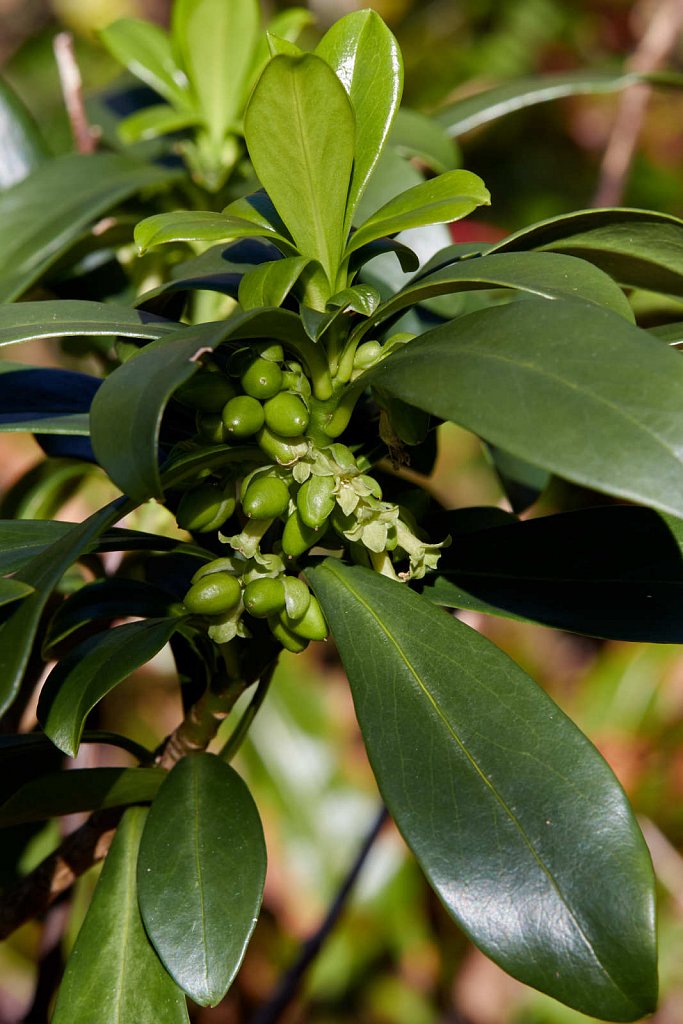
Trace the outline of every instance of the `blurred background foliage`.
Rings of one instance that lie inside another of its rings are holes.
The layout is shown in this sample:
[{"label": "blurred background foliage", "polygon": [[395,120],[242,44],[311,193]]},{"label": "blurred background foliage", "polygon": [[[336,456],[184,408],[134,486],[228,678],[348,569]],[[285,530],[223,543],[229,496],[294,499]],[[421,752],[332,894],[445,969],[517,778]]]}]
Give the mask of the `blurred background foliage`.
[{"label": "blurred background foliage", "polygon": [[[364,754],[346,684],[330,644],[302,656],[286,656],[238,764],[252,785],[264,820],[270,859],[264,910],[240,976],[223,1005],[214,1010],[192,1009],[195,1024],[268,1024],[255,1014],[324,914],[377,813],[379,800]],[[282,1020],[292,1024],[574,1024],[587,1019],[514,982],[470,946],[438,904],[394,829],[385,825],[373,847],[349,908],[307,977],[303,991]],[[651,848],[660,884],[662,1005],[653,1021],[668,1024],[683,1021],[683,654],[677,648],[597,641],[531,626],[469,614],[467,621],[487,634],[541,683],[590,736],[609,760],[633,802]],[[628,0],[379,0],[374,5],[397,34],[406,60],[406,104],[424,111],[506,79],[538,73],[586,68],[616,70],[630,62],[660,3]],[[474,228],[472,237],[496,237],[536,220],[592,204],[620,100],[606,95],[575,97],[523,110],[466,135],[462,141],[463,164],[483,177],[493,194],[492,208]],[[0,61],[3,73],[35,116],[55,153],[73,147],[52,52],[52,38],[61,29],[73,32],[86,91],[91,95],[111,86],[121,71],[98,43],[96,30],[122,15],[142,15],[167,24],[170,3],[161,0],[0,0]],[[651,95],[621,202],[683,215],[683,96],[662,90]],[[99,723],[153,746],[176,724],[180,710],[169,659],[163,655],[110,695]],[[503,495],[478,440],[450,425],[441,429],[440,454],[430,489],[449,508],[500,503]],[[33,922],[0,947],[0,1024],[45,1019],[30,1009],[39,956],[46,947],[46,929]],[[31,438],[0,436],[0,487],[5,491],[41,458]],[[110,486],[94,471],[85,487],[59,508],[59,518],[77,519],[109,497]],[[94,881],[93,871],[79,882],[68,923],[64,906],[53,909],[47,922],[72,943]],[[304,45],[354,4],[335,0],[312,0],[316,23]],[[36,832],[22,870],[32,867],[60,838],[55,824]],[[134,523],[141,529],[166,529],[161,510],[149,507]],[[106,764],[111,751],[88,746],[79,765]],[[54,515],[55,504],[21,509],[21,493],[11,497],[23,516]],[[683,44],[673,37],[667,66],[682,70]],[[55,350],[36,343],[29,359],[50,364]],[[67,472],[57,506],[74,491]]]}]

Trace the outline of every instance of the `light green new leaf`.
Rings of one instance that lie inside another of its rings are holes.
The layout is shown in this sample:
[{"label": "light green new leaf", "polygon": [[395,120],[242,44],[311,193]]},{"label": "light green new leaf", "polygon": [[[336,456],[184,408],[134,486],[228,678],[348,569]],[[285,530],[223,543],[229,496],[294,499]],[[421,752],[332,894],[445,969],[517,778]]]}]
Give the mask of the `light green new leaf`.
[{"label": "light green new leaf", "polygon": [[654,1009],[657,988],[653,874],[648,852],[621,787],[595,748],[517,665],[478,633],[432,606],[405,586],[368,570],[329,559],[307,574],[329,621],[350,682],[359,721],[373,769],[386,804],[442,902],[476,944],[510,974],[587,1014],[610,1020],[633,1021]]},{"label": "light green new leaf", "polygon": [[153,343],[115,370],[103,383],[94,397],[90,410],[91,439],[96,458],[117,486],[136,502],[141,503],[152,497],[163,497],[163,492],[159,473],[157,447],[162,415],[168,400],[175,390],[196,372],[202,352],[211,350],[230,333],[231,326],[228,322],[203,324],[181,330],[174,338]]},{"label": "light green new leaf", "polygon": [[454,170],[414,186],[388,202],[362,224],[349,240],[346,250],[346,255],[375,239],[411,228],[452,221],[462,218],[479,206],[490,204],[490,194],[478,176],[463,170]]},{"label": "light green new leaf", "polygon": [[304,29],[315,23],[315,15],[305,8],[293,7],[284,9],[275,14],[268,24],[267,31],[259,36],[253,58],[251,68],[243,95],[243,105],[245,105],[256,82],[269,60],[274,54],[271,50],[271,41],[274,37],[280,44],[295,44]]},{"label": "light green new leaf", "polygon": [[181,241],[211,241],[230,240],[247,237],[266,237],[275,242],[279,240],[279,236],[270,226],[266,227],[223,214],[200,211],[180,211],[158,214],[144,219],[135,228],[135,241],[142,253],[157,245]]},{"label": "light green new leaf", "polygon": [[45,732],[60,750],[72,757],[76,756],[88,713],[108,692],[156,655],[166,644],[181,623],[180,617],[141,620],[115,627],[91,637],[79,644],[57,664],[48,677],[41,692],[38,708],[38,717]]},{"label": "light green new leaf", "polygon": [[427,332],[390,356],[361,378],[432,414],[459,423],[516,456],[582,485],[683,516],[683,364],[677,352],[609,310],[576,300],[531,299],[473,313]]},{"label": "light green new leaf", "polygon": [[141,842],[138,866],[138,880],[140,908],[147,932],[166,968],[177,983],[200,1005],[215,1005],[223,998],[239,967],[259,913],[265,877],[266,852],[259,814],[247,787],[236,772],[214,755],[204,753],[185,757],[169,773],[152,805]]},{"label": "light green new leaf", "polygon": [[322,265],[333,289],[343,248],[346,203],[354,156],[355,136],[354,114],[344,88],[327,63],[312,53],[301,57],[277,56],[267,65],[253,93],[245,114],[245,137],[256,173],[303,256],[316,260]]},{"label": "light green new leaf", "polygon": [[[34,592],[22,600],[15,611],[0,624],[0,716],[4,714],[17,695],[33,646],[41,616],[51,593],[69,567],[95,544],[99,536],[116,522],[122,513],[118,500],[95,513],[81,524],[72,526],[20,568],[15,579],[34,588]],[[0,536],[5,536],[9,526],[4,523]],[[10,530],[16,538],[18,530]],[[57,524],[43,524],[50,527]],[[17,528],[24,525],[17,523]]]},{"label": "light green new leaf", "polygon": [[544,221],[514,234],[491,248],[490,252],[509,252],[533,249],[565,253],[590,261],[624,285],[683,297],[683,220],[671,215],[636,209],[608,208],[581,211]]},{"label": "light green new leaf", "polygon": [[139,803],[148,803],[152,801],[165,776],[159,768],[96,768],[92,769],[74,769],[41,776],[22,785],[0,807],[0,827],[12,826],[28,822],[39,821],[63,815]]},{"label": "light green new leaf", "polygon": [[194,102],[187,78],[175,60],[168,34],[151,21],[135,18],[120,18],[104,28],[99,34],[102,42],[112,55],[134,75],[180,110],[193,110]]},{"label": "light green new leaf", "polygon": [[24,105],[8,84],[0,79],[0,137],[2,141],[2,152],[0,156],[0,190],[5,190],[23,180],[48,158],[48,151],[37,125]]},{"label": "light green new leaf", "polygon": [[178,330],[182,325],[161,318],[147,312],[116,305],[85,300],[58,300],[25,302],[0,306],[0,346],[41,338],[73,336],[116,336],[141,338],[152,341],[166,337]]},{"label": "light green new leaf", "polygon": [[18,297],[82,236],[96,219],[120,202],[143,189],[164,187],[178,177],[179,171],[140,163],[119,154],[103,153],[90,155],[72,154],[57,157],[38,167],[28,178],[0,195],[0,219],[3,243],[0,253],[0,302],[9,302]]},{"label": "light green new leaf", "polygon": [[318,44],[315,53],[326,61],[335,72],[348,94],[355,117],[355,154],[346,212],[345,231],[349,230],[356,208],[385,145],[401,100],[403,85],[403,63],[401,53],[395,38],[376,11],[366,9],[352,12],[335,22]]},{"label": "light green new leaf", "polygon": [[218,145],[240,114],[245,84],[250,71],[259,32],[259,7],[256,0],[178,0],[174,5],[172,28],[173,40],[182,55],[184,66],[192,85],[210,135]]},{"label": "light green new leaf", "polygon": [[124,815],[107,857],[90,906],[68,962],[51,1024],[136,1024],[190,1024],[183,995],[164,969],[146,936],[138,908],[136,878],[138,851],[147,812],[142,808],[129,808]]},{"label": "light green new leaf", "polygon": [[198,123],[199,117],[196,113],[190,110],[178,110],[163,104],[143,108],[120,121],[118,127],[119,138],[125,143],[129,144],[148,139],[152,139],[165,134],[179,131]]},{"label": "light green new leaf", "polygon": [[238,300],[244,310],[250,310],[262,307],[279,307],[287,296],[310,261],[304,257],[298,256],[261,264],[244,274],[239,285]]},{"label": "light green new leaf", "polygon": [[406,159],[416,157],[437,174],[456,169],[458,165],[459,153],[457,145],[438,124],[434,118],[403,106],[397,111],[389,139],[390,147]]}]

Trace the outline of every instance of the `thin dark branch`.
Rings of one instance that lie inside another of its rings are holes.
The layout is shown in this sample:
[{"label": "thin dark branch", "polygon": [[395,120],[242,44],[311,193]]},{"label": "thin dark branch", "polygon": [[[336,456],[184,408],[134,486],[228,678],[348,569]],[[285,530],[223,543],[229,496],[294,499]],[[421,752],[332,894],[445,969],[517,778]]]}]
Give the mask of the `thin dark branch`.
[{"label": "thin dark branch", "polygon": [[382,807],[366,837],[354,861],[342,882],[331,905],[316,931],[304,942],[296,960],[289,970],[284,974],[270,998],[255,1014],[251,1024],[276,1024],[296,996],[302,980],[336,925],[347,903],[352,890],[370,852],[388,817],[386,808]]}]

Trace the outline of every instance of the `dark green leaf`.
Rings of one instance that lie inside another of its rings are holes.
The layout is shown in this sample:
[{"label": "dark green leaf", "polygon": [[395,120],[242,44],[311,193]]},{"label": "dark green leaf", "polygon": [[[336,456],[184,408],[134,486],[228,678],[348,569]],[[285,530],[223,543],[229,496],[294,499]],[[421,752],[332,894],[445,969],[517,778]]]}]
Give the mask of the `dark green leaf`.
[{"label": "dark green leaf", "polygon": [[33,592],[33,587],[16,579],[12,579],[0,578],[0,607],[24,598]]},{"label": "dark green leaf", "polygon": [[38,167],[28,178],[0,195],[0,221],[3,227],[3,246],[0,255],[0,302],[9,302],[21,295],[46,270],[77,241],[94,221],[117,204],[142,189],[163,187],[179,176],[176,170],[138,163],[128,157],[116,154],[71,154],[55,158]]},{"label": "dark green leaf", "polygon": [[255,171],[296,243],[301,255],[318,261],[324,269],[333,290],[344,243],[344,217],[354,154],[355,125],[353,112],[345,91],[338,78],[324,60],[311,54],[301,57],[277,56],[266,67],[253,93],[245,114],[245,136]]},{"label": "dark green leaf", "polygon": [[40,338],[75,336],[115,336],[141,338],[152,341],[167,337],[179,329],[182,325],[162,319],[144,311],[84,300],[62,300],[58,301],[25,302],[0,306],[0,345],[7,345]]},{"label": "dark green leaf", "polygon": [[266,854],[260,818],[248,789],[236,772],[212,754],[196,754],[185,758],[172,769],[153,802],[142,840],[138,865],[139,904],[147,932],[165,966],[176,982],[200,1005],[215,1005],[223,998],[240,965],[259,912],[265,876]]},{"label": "dark green leaf", "polygon": [[42,820],[57,816],[131,804],[151,802],[164,778],[163,772],[157,768],[97,768],[93,769],[75,769],[42,776],[23,785],[0,807],[0,827],[4,827]]},{"label": "dark green leaf", "polygon": [[182,621],[177,617],[137,621],[122,625],[96,635],[82,642],[57,664],[48,677],[41,692],[38,708],[39,721],[54,744],[70,756],[76,756],[88,713],[109,691],[150,660],[165,646]]},{"label": "dark green leaf", "polygon": [[304,257],[291,257],[262,264],[246,273],[242,278],[239,288],[238,296],[240,305],[246,310],[256,309],[260,307],[280,307],[310,261]]},{"label": "dark green leaf", "polygon": [[135,1024],[190,1024],[183,995],[163,968],[146,936],[138,908],[135,873],[139,846],[147,812],[142,808],[129,808],[125,813],[107,857],[90,906],[68,962],[51,1024]]},{"label": "dark green leaf", "polygon": [[0,79],[0,137],[2,141],[2,153],[0,159],[0,190],[5,190],[23,180],[47,159],[47,149],[35,122],[20,99],[7,83]]},{"label": "dark green leaf", "polygon": [[653,878],[648,852],[620,785],[595,749],[562,712],[513,662],[477,633],[428,604],[405,586],[360,567],[350,568],[330,559],[308,575],[329,621],[351,684],[355,705],[373,769],[387,805],[442,901],[477,945],[513,976],[588,1014],[614,1020],[634,1020],[653,1010],[657,989]]},{"label": "dark green leaf", "polygon": [[578,211],[574,213],[542,222],[514,234],[489,250],[493,252],[510,252],[534,249],[559,252],[579,257],[593,263],[624,285],[683,297],[683,220],[670,215],[649,211],[617,208],[613,209]]},{"label": "dark green leaf", "polygon": [[101,30],[100,39],[112,55],[133,74],[170,102],[181,109],[193,109],[193,99],[186,77],[175,61],[169,36],[158,26],[150,21],[137,18],[120,18]]},{"label": "dark green leaf", "polygon": [[[8,762],[18,757],[29,757],[33,764],[39,755],[48,751],[56,752],[54,745],[43,733],[36,732],[25,734],[0,734],[0,763],[4,765]],[[154,758],[151,752],[127,737],[101,730],[91,730],[83,733],[81,743],[110,745],[127,751],[139,760],[147,763]],[[59,760],[63,760],[60,753]]]},{"label": "dark green leaf", "polygon": [[385,145],[400,103],[403,86],[403,63],[401,53],[395,38],[379,15],[373,10],[359,10],[348,14],[334,23],[317,46],[315,53],[327,62],[334,71],[348,94],[355,117],[355,150],[352,174],[347,203],[345,227],[349,229],[357,206]]},{"label": "dark green leaf", "polygon": [[413,405],[460,424],[519,457],[577,483],[679,515],[683,514],[683,419],[683,363],[676,352],[608,310],[576,300],[531,299],[475,312],[424,334],[385,359],[362,378]]}]

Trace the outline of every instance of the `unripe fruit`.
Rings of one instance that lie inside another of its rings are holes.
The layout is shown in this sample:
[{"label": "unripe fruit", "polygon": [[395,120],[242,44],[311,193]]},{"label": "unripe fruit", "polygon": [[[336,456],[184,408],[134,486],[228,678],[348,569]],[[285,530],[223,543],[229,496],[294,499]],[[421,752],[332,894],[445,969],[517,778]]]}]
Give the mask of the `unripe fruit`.
[{"label": "unripe fruit", "polygon": [[252,436],[262,428],[264,421],[263,407],[259,401],[247,395],[241,395],[230,400],[223,409],[222,416],[222,423],[226,432],[229,437],[240,439]]},{"label": "unripe fruit", "polygon": [[306,583],[294,576],[284,576],[283,582],[285,597],[285,607],[286,613],[290,619],[298,620],[304,616],[310,604],[312,595]]},{"label": "unripe fruit", "polygon": [[309,641],[298,636],[284,625],[278,618],[271,618],[268,623],[272,633],[285,649],[293,653],[299,653],[307,648]]},{"label": "unripe fruit", "polygon": [[218,529],[228,520],[235,510],[236,504],[232,483],[226,488],[214,483],[204,483],[185,493],[181,499],[176,514],[176,521],[180,527],[191,532],[208,532]]},{"label": "unripe fruit", "polygon": [[243,510],[249,518],[262,520],[273,519],[281,515],[287,510],[289,503],[289,491],[286,484],[279,477],[267,476],[261,476],[255,478],[249,485],[243,498],[242,505]]},{"label": "unripe fruit", "polygon": [[283,554],[291,558],[295,558],[301,555],[316,543],[320,536],[320,532],[304,524],[298,512],[294,511],[289,517],[286,522],[281,541]]},{"label": "unripe fruit", "polygon": [[197,583],[200,579],[218,572],[229,573],[235,575],[239,575],[240,570],[239,566],[234,557],[222,557],[211,561],[201,566],[194,574],[191,579],[192,584]]},{"label": "unripe fruit", "polygon": [[241,588],[237,577],[224,573],[214,573],[204,577],[192,586],[184,598],[184,603],[188,610],[194,614],[208,615],[210,616],[223,614],[232,610],[238,605],[241,595]]},{"label": "unripe fruit", "polygon": [[376,341],[369,341],[362,344],[358,347],[354,356],[353,365],[355,369],[364,369],[373,365],[381,355],[382,349],[381,345]]},{"label": "unripe fruit", "polygon": [[280,616],[280,620],[283,625],[298,636],[307,640],[325,640],[329,634],[329,630],[321,608],[316,598],[312,595],[308,608],[301,618],[293,622],[283,611]]},{"label": "unripe fruit", "polygon": [[335,506],[334,490],[336,485],[336,479],[331,476],[311,476],[300,488],[296,498],[297,508],[302,521],[307,526],[316,530],[320,529],[325,523]]},{"label": "unripe fruit", "polygon": [[265,423],[272,432],[286,438],[296,437],[304,433],[309,423],[309,413],[304,403],[297,395],[282,391],[264,403]]},{"label": "unripe fruit", "polygon": [[266,618],[275,615],[285,608],[285,592],[282,578],[261,578],[251,582],[246,586],[243,597],[246,610],[253,616],[257,618]]},{"label": "unripe fruit", "polygon": [[220,413],[198,412],[196,419],[197,430],[202,440],[212,444],[223,444],[226,440],[226,433]]},{"label": "unripe fruit", "polygon": [[262,358],[275,362],[282,362],[284,359],[284,352],[281,344],[274,341],[255,342],[253,347]]},{"label": "unripe fruit", "polygon": [[221,373],[200,372],[199,372],[177,390],[176,398],[185,405],[207,412],[220,413],[224,405],[236,394],[236,390],[230,381]]},{"label": "unripe fruit", "polygon": [[280,465],[286,466],[291,465],[308,454],[309,448],[308,443],[303,436],[286,439],[281,437],[273,432],[265,425],[258,433],[257,438],[258,444],[269,458]]},{"label": "unripe fruit", "polygon": [[241,375],[240,382],[245,393],[253,398],[264,400],[272,397],[280,391],[282,384],[282,370],[278,364],[260,356],[251,362]]}]

